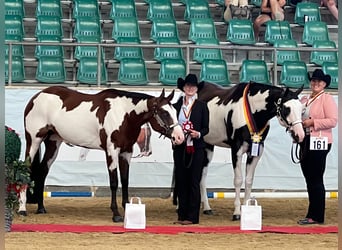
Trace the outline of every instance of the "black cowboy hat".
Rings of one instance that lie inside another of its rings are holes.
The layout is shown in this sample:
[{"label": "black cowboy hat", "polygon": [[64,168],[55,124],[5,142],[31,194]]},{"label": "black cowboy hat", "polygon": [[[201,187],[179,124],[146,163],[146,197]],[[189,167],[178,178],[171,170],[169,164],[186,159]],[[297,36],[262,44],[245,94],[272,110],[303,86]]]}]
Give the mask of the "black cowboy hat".
[{"label": "black cowboy hat", "polygon": [[197,86],[198,90],[200,90],[203,86],[204,82],[198,82],[197,76],[194,74],[189,74],[184,78],[186,79],[178,78],[177,83],[177,87],[181,90],[183,91],[183,89],[186,83],[189,84]]},{"label": "black cowboy hat", "polygon": [[320,69],[316,69],[312,74],[311,78],[309,74],[309,78],[310,82],[312,80],[320,80],[325,82],[326,84],[325,88],[327,88],[330,84],[331,80],[331,76],[327,74],[323,74],[325,73]]}]

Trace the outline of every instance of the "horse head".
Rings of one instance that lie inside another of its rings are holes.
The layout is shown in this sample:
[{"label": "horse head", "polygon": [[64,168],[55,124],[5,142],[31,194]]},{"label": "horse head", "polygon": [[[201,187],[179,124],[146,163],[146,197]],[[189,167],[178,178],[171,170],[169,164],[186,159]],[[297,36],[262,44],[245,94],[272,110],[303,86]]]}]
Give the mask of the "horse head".
[{"label": "horse head", "polygon": [[303,129],[301,115],[302,117],[302,111],[303,107],[301,102],[299,100],[298,95],[303,91],[303,86],[296,91],[292,91],[287,87],[282,97],[279,98],[276,104],[277,113],[277,117],[279,122],[282,126],[286,127],[288,131],[290,131],[292,138],[297,142],[302,142],[304,138],[305,134]]},{"label": "horse head", "polygon": [[183,143],[184,139],[184,135],[182,129],[178,123],[178,121],[175,108],[171,105],[171,101],[174,96],[174,89],[169,96],[165,97],[165,90],[163,89],[161,94],[159,97],[155,97],[151,98],[148,102],[148,109],[153,113],[149,121],[149,122],[154,130],[159,132],[172,140],[173,143],[177,145]]}]

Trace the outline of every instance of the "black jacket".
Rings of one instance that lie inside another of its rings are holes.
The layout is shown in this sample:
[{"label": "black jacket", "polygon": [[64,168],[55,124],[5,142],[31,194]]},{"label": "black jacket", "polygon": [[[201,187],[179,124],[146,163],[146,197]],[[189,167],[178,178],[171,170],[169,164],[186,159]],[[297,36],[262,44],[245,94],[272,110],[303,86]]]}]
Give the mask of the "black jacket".
[{"label": "black jacket", "polygon": [[[193,129],[200,132],[201,136],[200,138],[193,139],[193,144],[195,149],[197,148],[201,148],[205,147],[205,143],[203,138],[209,131],[209,111],[206,103],[196,99],[194,104],[193,104],[191,113],[189,119],[193,124]],[[177,118],[179,115],[179,113],[183,104],[183,98],[185,97],[182,97],[173,105],[177,111]]]}]

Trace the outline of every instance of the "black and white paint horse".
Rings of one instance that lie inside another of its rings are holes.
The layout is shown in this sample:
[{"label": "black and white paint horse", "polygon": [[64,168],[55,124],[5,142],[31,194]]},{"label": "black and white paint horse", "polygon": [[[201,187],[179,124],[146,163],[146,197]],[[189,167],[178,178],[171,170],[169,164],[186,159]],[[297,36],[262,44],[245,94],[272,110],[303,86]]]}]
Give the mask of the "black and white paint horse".
[{"label": "black and white paint horse", "polygon": [[[118,186],[118,176],[117,169],[119,169],[122,187],[122,203],[123,209],[128,201],[129,166],[133,150],[133,146],[137,139],[142,125],[149,122],[154,130],[170,138],[174,144],[181,144],[184,139],[183,132],[177,121],[176,111],[170,103],[174,95],[174,91],[166,98],[164,89],[159,97],[150,96],[146,94],[109,89],[104,90],[96,94],[85,94],[61,86],[54,86],[45,89],[34,95],[25,108],[24,117],[26,148],[25,156],[31,159],[31,176],[35,184],[32,198],[27,191],[27,201],[31,203],[38,203],[37,213],[46,213],[43,201],[44,182],[51,166],[57,156],[58,150],[62,142],[91,149],[99,149],[105,152],[111,191],[111,209],[113,213],[113,222],[123,221],[123,217],[119,214],[116,198],[116,193]],[[26,215],[26,191],[21,194],[21,201],[19,213]],[[41,161],[39,149],[42,142],[45,146],[45,152]]]},{"label": "black and white paint horse", "polygon": [[[234,171],[235,203],[234,203],[235,209],[233,215],[233,220],[240,220],[240,192],[243,182],[244,177],[242,171],[242,158],[245,153],[247,154],[246,165],[244,202],[250,198],[255,170],[258,162],[263,152],[263,143],[269,130],[269,120],[276,116],[280,124],[290,131],[294,140],[301,142],[304,137],[304,133],[301,120],[302,106],[298,98],[298,94],[302,91],[303,87],[295,92],[288,89],[251,82],[238,84],[230,88],[223,88],[217,85],[209,83],[204,83],[204,87],[200,90],[198,98],[206,102],[208,106],[210,115],[209,132],[204,138],[208,145],[207,152],[208,164],[212,158],[214,146],[231,148],[231,154]],[[208,201],[206,186],[206,182],[208,165],[204,167],[201,185],[201,194],[203,205],[204,214],[212,214]]]}]

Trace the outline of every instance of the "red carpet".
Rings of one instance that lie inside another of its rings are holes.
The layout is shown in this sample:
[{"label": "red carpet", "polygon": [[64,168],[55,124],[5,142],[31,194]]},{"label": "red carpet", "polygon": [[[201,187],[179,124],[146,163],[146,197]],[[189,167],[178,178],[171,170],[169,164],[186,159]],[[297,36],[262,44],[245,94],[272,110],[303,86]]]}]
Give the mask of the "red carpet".
[{"label": "red carpet", "polygon": [[133,232],[139,232],[159,234],[167,234],[190,233],[265,233],[273,233],[296,234],[313,234],[338,233],[338,226],[264,226],[261,231],[242,231],[239,226],[211,226],[207,227],[201,226],[147,226],[147,228],[143,230],[132,230],[124,229],[123,226],[104,226],[82,225],[49,224],[12,224],[12,232],[58,232],[63,233],[68,232],[77,233],[100,232],[118,233]]}]

